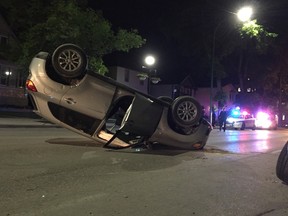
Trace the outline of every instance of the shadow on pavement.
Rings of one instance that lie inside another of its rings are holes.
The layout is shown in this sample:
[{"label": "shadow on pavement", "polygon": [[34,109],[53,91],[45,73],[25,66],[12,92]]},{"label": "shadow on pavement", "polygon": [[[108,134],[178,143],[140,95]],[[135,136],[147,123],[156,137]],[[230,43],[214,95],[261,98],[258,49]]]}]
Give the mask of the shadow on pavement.
[{"label": "shadow on pavement", "polygon": [[194,150],[196,151],[182,149],[180,148],[172,147],[160,144],[154,144],[149,148],[148,148],[144,146],[132,148],[114,149],[110,149],[102,148],[103,144],[99,143],[95,141],[83,138],[83,139],[79,138],[75,139],[76,138],[56,138],[52,139],[46,140],[47,143],[52,144],[56,144],[74,146],[92,147],[104,149],[102,150],[109,152],[128,153],[147,154],[154,155],[158,155],[173,156],[186,153],[186,152],[190,152],[197,153],[197,157],[202,157],[204,153],[206,151],[205,149],[201,150]]}]

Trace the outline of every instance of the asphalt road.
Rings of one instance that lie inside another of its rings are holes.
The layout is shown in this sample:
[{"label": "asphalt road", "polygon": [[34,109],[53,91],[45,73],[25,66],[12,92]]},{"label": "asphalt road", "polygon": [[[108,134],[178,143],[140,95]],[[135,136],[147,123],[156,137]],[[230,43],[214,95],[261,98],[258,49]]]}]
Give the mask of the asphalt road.
[{"label": "asphalt road", "polygon": [[154,150],[136,149],[127,149],[118,151],[103,149],[99,144],[38,118],[2,117],[0,123],[0,215],[8,216],[52,216],[89,216],[93,215],[102,216],[125,216],[129,215],[146,216],[190,216],[194,215],[205,216],[215,215],[252,216],[280,216],[288,215],[288,186],[282,183],[275,175],[276,162],[280,151],[286,140],[288,131],[284,130],[270,131],[232,131],[220,132],[216,130],[212,131],[205,149],[201,151],[187,151],[158,146]]}]

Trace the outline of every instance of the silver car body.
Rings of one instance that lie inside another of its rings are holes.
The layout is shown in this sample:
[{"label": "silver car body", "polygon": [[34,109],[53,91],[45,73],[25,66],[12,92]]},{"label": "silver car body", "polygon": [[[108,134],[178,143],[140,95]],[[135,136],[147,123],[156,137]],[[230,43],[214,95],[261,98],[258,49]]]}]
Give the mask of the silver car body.
[{"label": "silver car body", "polygon": [[[192,130],[189,135],[177,132],[169,123],[169,114],[170,104],[148,95],[142,93],[119,83],[114,80],[94,72],[88,70],[84,77],[75,81],[68,85],[53,80],[47,72],[49,55],[47,52],[39,52],[31,61],[29,75],[27,79],[27,85],[33,84],[32,90],[28,87],[28,92],[34,108],[34,112],[40,116],[54,123],[84,136],[102,143],[105,145],[110,141],[113,146],[125,147],[130,146],[133,140],[128,141],[122,138],[117,137],[112,141],[110,137],[114,135],[104,130],[108,127],[109,117],[109,113],[114,107],[118,100],[124,97],[129,98],[130,104],[120,126],[121,131],[127,131],[127,134],[134,134],[136,138],[145,137],[150,144],[157,143],[188,149],[202,149],[206,143],[211,130],[211,126],[205,119],[201,119],[197,125],[189,128]],[[126,120],[128,124],[122,124]]]},{"label": "silver car body", "polygon": [[248,114],[249,115],[241,115],[236,117],[230,116],[227,118],[226,125],[228,127],[230,127],[234,129],[239,129],[243,130],[246,129],[250,129],[255,130],[256,126],[255,125],[255,119],[252,115]]}]

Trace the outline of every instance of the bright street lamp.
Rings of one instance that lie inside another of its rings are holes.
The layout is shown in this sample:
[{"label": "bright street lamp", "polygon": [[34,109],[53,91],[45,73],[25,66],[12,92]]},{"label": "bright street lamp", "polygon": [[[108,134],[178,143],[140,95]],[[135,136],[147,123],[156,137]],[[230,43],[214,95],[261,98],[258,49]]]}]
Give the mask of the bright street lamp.
[{"label": "bright street lamp", "polygon": [[147,79],[148,79],[147,85],[147,89],[148,95],[150,92],[150,82],[153,82],[151,83],[156,84],[162,80],[160,78],[156,76],[156,70],[157,69],[153,68],[154,63],[155,65],[156,60],[154,56],[150,55],[149,55],[144,58],[145,65],[141,67],[144,68],[148,70],[148,73],[144,72],[145,73],[140,73],[137,75],[139,79],[143,81]]},{"label": "bright street lamp", "polygon": [[148,56],[145,58],[145,62],[147,66],[153,66],[155,64],[155,60],[154,56],[149,55],[150,56]]},{"label": "bright street lamp", "polygon": [[5,74],[7,76],[11,76],[12,74],[12,72],[10,71],[6,71]]},{"label": "bright street lamp", "polygon": [[[216,34],[218,29],[222,22],[220,22],[215,28],[213,34],[212,54],[211,63],[211,71],[210,96],[210,122],[212,125],[213,115],[213,99],[214,77],[214,66],[215,50],[215,46]],[[253,11],[251,7],[242,7],[241,10],[240,8],[236,14],[238,18],[241,22],[245,22],[249,21],[253,13]],[[233,14],[235,14],[234,12]]]},{"label": "bright street lamp", "polygon": [[253,11],[251,7],[245,7],[241,8],[237,13],[237,16],[240,21],[245,22],[249,21],[253,13]]}]

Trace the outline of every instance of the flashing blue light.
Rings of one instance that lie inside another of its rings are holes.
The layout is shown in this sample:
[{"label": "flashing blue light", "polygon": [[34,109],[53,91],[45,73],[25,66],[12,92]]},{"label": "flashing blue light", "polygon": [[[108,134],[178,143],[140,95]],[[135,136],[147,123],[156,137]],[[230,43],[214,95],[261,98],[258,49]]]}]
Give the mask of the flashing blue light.
[{"label": "flashing blue light", "polygon": [[239,116],[240,116],[240,110],[238,109],[233,109],[231,113],[232,113],[232,116],[236,116],[234,117]]}]

